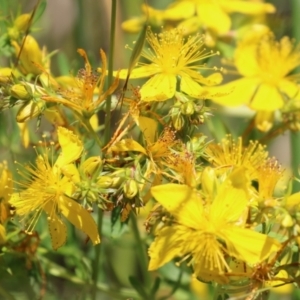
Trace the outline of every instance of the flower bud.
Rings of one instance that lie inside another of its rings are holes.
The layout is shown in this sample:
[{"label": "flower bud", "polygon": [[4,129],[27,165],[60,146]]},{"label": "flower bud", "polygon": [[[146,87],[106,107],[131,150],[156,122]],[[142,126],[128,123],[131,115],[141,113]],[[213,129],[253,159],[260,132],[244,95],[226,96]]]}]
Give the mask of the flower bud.
[{"label": "flower bud", "polygon": [[41,102],[37,103],[32,101],[28,101],[21,106],[17,114],[16,118],[17,122],[22,123],[34,118],[34,117],[38,116],[42,112],[44,104],[45,103]]},{"label": "flower bud", "polygon": [[286,214],[285,215],[281,222],[281,225],[286,228],[289,227],[293,226],[294,222],[291,216],[288,213]]},{"label": "flower bud", "polygon": [[99,172],[102,166],[102,159],[99,157],[101,156],[94,156],[90,157],[82,163],[80,167],[80,171],[84,173],[87,177],[91,177],[95,174]]},{"label": "flower bud", "polygon": [[108,188],[112,188],[113,183],[113,179],[109,176],[104,176],[106,175],[102,176],[101,176],[98,178],[96,183],[99,188],[107,189]]},{"label": "flower bud", "polygon": [[11,88],[10,93],[11,91],[11,96],[12,96],[18,99],[25,100],[30,100],[32,98],[30,94],[28,92],[26,88],[23,84],[14,84]]},{"label": "flower bud", "polygon": [[180,130],[181,130],[184,125],[185,122],[183,117],[180,115],[176,115],[172,117],[172,123],[175,129],[179,131]]},{"label": "flower bud", "polygon": [[6,67],[4,68],[0,68],[0,83],[7,83],[12,77],[13,76],[18,77],[18,73],[16,72],[17,71],[10,68]]},{"label": "flower bud", "polygon": [[193,114],[195,110],[194,103],[191,101],[190,101],[183,103],[181,106],[181,113],[184,115],[191,115]]},{"label": "flower bud", "polygon": [[130,179],[124,184],[123,189],[124,193],[127,198],[131,199],[135,197],[138,194],[139,190],[138,185],[136,181],[132,179]]},{"label": "flower bud", "polygon": [[[42,69],[38,67],[38,65],[42,66],[42,53],[39,46],[37,42],[31,35],[27,35],[25,38],[24,46],[20,55],[20,60],[22,67],[22,71],[26,74],[30,73],[36,75],[38,75],[42,73]],[[20,51],[21,51],[20,46],[14,41],[12,41],[12,45],[14,46],[16,51],[16,55],[18,56]]]},{"label": "flower bud", "polygon": [[25,32],[28,28],[31,16],[31,14],[22,14],[16,18],[14,22],[14,26],[18,31],[22,31]]}]

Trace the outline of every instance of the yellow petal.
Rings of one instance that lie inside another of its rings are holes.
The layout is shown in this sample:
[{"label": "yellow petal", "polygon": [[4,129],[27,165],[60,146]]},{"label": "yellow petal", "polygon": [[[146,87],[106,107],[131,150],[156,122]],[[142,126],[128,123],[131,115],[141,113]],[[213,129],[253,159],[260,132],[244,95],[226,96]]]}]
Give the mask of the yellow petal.
[{"label": "yellow petal", "polygon": [[291,209],[299,205],[300,203],[300,192],[296,193],[295,193],[289,196],[286,201],[285,206],[287,209]]},{"label": "yellow petal", "polygon": [[257,60],[257,44],[260,42],[256,40],[258,39],[255,35],[252,40],[245,42],[240,43],[237,48],[234,55],[234,63],[240,74],[246,77],[250,77],[259,74],[260,71],[260,67]]},{"label": "yellow petal", "polygon": [[56,250],[65,244],[67,237],[67,230],[66,226],[62,220],[56,215],[52,213],[50,218],[50,214],[48,214],[48,225],[53,249]]},{"label": "yellow petal", "polygon": [[243,104],[248,104],[252,99],[258,87],[260,80],[255,78],[241,78],[220,86],[214,87],[208,87],[204,89],[209,93],[208,98],[221,105],[226,106],[235,106]]},{"label": "yellow petal", "polygon": [[272,111],[276,110],[280,108],[284,105],[283,97],[280,93],[276,86],[270,84],[262,83],[258,88],[252,100],[249,105],[250,107],[251,108],[255,110]]},{"label": "yellow petal", "polygon": [[97,114],[94,114],[90,119],[89,121],[92,127],[96,132],[99,126],[99,122]]},{"label": "yellow petal", "polygon": [[120,141],[119,141],[109,148],[110,151],[118,152],[129,151],[135,151],[140,152],[146,155],[147,155],[147,153],[146,151],[139,143],[132,139],[124,139]]},{"label": "yellow petal", "polygon": [[[136,68],[131,71],[130,78],[134,79],[137,78],[142,78],[149,77],[159,72],[160,71],[158,67],[152,64],[149,64],[149,65]],[[121,69],[119,73],[119,78],[122,79],[126,79],[128,74],[128,69]],[[118,71],[116,71],[115,70],[114,75],[115,77],[118,73]]]},{"label": "yellow petal", "polygon": [[154,197],[159,203],[176,217],[179,223],[186,226],[190,228],[198,228],[201,224],[201,219],[203,210],[202,201],[200,197],[190,187],[186,185],[174,184],[166,184],[151,188],[151,193]]},{"label": "yellow petal", "polygon": [[81,156],[83,149],[83,145],[81,141],[79,139],[77,135],[76,135],[71,131],[63,127],[58,127],[57,133],[58,135],[58,140],[61,147],[62,151],[55,164],[55,166],[60,167],[64,165],[66,165],[76,160]]},{"label": "yellow petal", "polygon": [[299,86],[295,83],[291,81],[286,79],[282,79],[278,84],[280,92],[281,92],[287,95],[287,97],[291,99],[291,98],[295,98],[296,96],[299,92]]},{"label": "yellow petal", "polygon": [[223,11],[217,3],[210,1],[204,1],[197,5],[197,13],[199,17],[201,22],[211,29],[215,31],[220,34],[227,33],[230,29],[231,25],[231,21],[229,16]]},{"label": "yellow petal", "polygon": [[181,91],[193,97],[198,98],[202,98],[205,96],[203,96],[205,92],[203,88],[198,83],[191,79],[191,77],[187,76],[182,76],[181,81],[180,87]]},{"label": "yellow petal", "polygon": [[255,125],[260,131],[265,132],[269,131],[271,129],[274,122],[274,111],[258,111],[255,117]]},{"label": "yellow petal", "polygon": [[176,225],[169,227],[165,227],[159,230],[158,235],[150,246],[149,251],[150,260],[148,269],[151,271],[157,269],[167,263],[174,258],[182,255],[184,244],[187,238],[188,238],[187,234],[187,230],[181,226]]},{"label": "yellow petal", "polygon": [[268,258],[271,254],[276,252],[281,249],[281,244],[276,240],[264,234],[259,233],[251,230],[250,229],[240,228],[236,226],[228,226],[223,229],[223,233],[226,238],[226,243],[229,255],[245,261],[250,264],[256,264]]},{"label": "yellow petal", "polygon": [[91,240],[94,245],[100,243],[100,238],[98,232],[97,226],[93,218],[90,213],[79,204],[71,199],[63,196],[59,203],[59,208],[64,216],[77,228],[85,233]]},{"label": "yellow petal", "polygon": [[146,101],[163,101],[168,99],[174,96],[176,88],[176,76],[172,75],[160,74],[156,74],[158,75],[155,75],[145,83],[142,87],[140,91],[141,95],[141,100]]},{"label": "yellow petal", "polygon": [[72,193],[74,190],[74,184],[73,184],[70,182],[76,183],[80,182],[80,176],[79,172],[77,168],[74,164],[67,164],[69,165],[64,165],[61,169],[61,171],[64,176],[60,181],[60,185],[63,186],[64,186],[64,190],[65,194],[70,195],[72,195]]},{"label": "yellow petal", "polygon": [[188,201],[188,200],[191,196],[193,192],[191,188],[186,185],[184,185],[169,183],[171,184],[167,184],[156,186],[152,188],[151,189],[151,193],[156,200],[170,212],[172,213],[182,206],[182,202]]},{"label": "yellow petal", "polygon": [[[234,223],[238,222],[240,223],[246,220],[247,216],[243,216],[248,214],[248,202],[247,191],[250,181],[246,175],[246,170],[244,167],[240,167],[233,170],[226,180],[222,183],[218,190],[217,195],[211,206],[210,213],[210,221],[215,224],[219,224],[221,227],[223,223]],[[234,199],[240,199],[237,201]]]},{"label": "yellow petal", "polygon": [[276,9],[273,5],[269,3],[265,3],[250,1],[231,0],[229,1],[225,0],[226,1],[220,1],[222,8],[228,12],[240,12],[240,13],[253,15],[265,13],[273,13],[277,10]]},{"label": "yellow petal", "polygon": [[206,77],[205,77],[198,72],[195,71],[190,69],[187,69],[183,72],[181,72],[178,74],[182,76],[180,77],[186,77],[188,76],[195,81],[201,84],[209,86],[213,86],[221,83],[223,79],[223,77],[221,73],[217,72],[214,73]]},{"label": "yellow petal", "polygon": [[27,122],[22,123],[18,123],[17,121],[18,128],[19,126],[20,134],[23,146],[26,148],[28,148],[30,140],[29,133],[28,125]]},{"label": "yellow petal", "polygon": [[199,31],[202,25],[198,17],[196,16],[189,18],[179,23],[177,27],[179,28],[183,28],[184,32],[184,35],[187,36],[194,33]]},{"label": "yellow petal", "polygon": [[157,132],[158,123],[154,119],[146,117],[140,116],[138,119],[138,125],[147,143],[148,144],[152,144],[155,140],[155,139]]},{"label": "yellow petal", "polygon": [[1,224],[0,225],[0,245],[4,244],[6,241],[6,231],[5,227]]},{"label": "yellow petal", "polygon": [[121,25],[122,29],[127,32],[133,33],[137,33],[141,31],[145,22],[146,22],[146,18],[144,17],[137,17],[124,21]]},{"label": "yellow petal", "polygon": [[195,13],[195,4],[191,2],[187,1],[182,1],[184,2],[177,2],[172,4],[165,10],[163,15],[164,19],[173,20],[187,19],[192,17]]}]

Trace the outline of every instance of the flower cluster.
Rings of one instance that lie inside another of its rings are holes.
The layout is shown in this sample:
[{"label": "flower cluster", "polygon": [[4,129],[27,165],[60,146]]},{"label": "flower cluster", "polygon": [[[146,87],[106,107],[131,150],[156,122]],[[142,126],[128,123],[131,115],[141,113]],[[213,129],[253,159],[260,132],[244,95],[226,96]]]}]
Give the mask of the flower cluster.
[{"label": "flower cluster", "polygon": [[[16,161],[0,164],[1,187],[0,192],[0,246],[7,252],[24,252],[30,264],[38,252],[39,242],[47,244],[44,226],[38,224],[46,224],[54,251],[85,236],[84,246],[78,248],[85,258],[89,257],[86,244],[90,241],[96,248],[95,260],[87,265],[93,270],[85,279],[92,288],[93,300],[99,287],[97,281],[101,260],[99,247],[112,237],[120,237],[130,227],[139,252],[138,256],[146,287],[140,287],[135,278],[129,280],[143,299],[159,299],[159,280],[150,281],[147,271],[154,271],[167,282],[171,281],[163,270],[171,265],[177,267],[187,278],[213,284],[216,297],[235,297],[235,288],[246,297],[253,300],[267,290],[293,283],[298,286],[300,247],[300,193],[297,189],[298,174],[281,165],[276,158],[269,154],[268,142],[286,131],[299,131],[300,123],[299,74],[295,73],[300,64],[300,47],[289,37],[278,38],[265,23],[265,14],[274,13],[276,7],[263,1],[203,0],[176,0],[162,11],[143,4],[144,16],[124,22],[123,29],[133,32],[142,31],[133,47],[127,46],[132,52],[127,68],[114,71],[112,63],[113,52],[107,54],[111,59],[108,65],[105,51],[100,50],[101,66],[92,65],[85,50],[77,49],[85,64],[75,76],[67,75],[56,76],[51,68],[50,56],[28,32],[37,8],[30,14],[21,14],[8,24],[0,45],[15,62],[14,67],[0,68],[1,112],[13,111],[14,118],[7,127],[12,133],[12,142],[0,132],[0,141],[8,147]],[[247,112],[246,119],[234,126],[226,120],[234,105]],[[237,25],[237,16],[247,22],[253,22],[242,28]],[[111,115],[119,111],[117,123]],[[31,148],[35,148],[35,157],[31,158]],[[146,229],[138,223],[141,219]],[[176,289],[180,286],[181,274]],[[138,79],[140,86],[134,85]]]}]

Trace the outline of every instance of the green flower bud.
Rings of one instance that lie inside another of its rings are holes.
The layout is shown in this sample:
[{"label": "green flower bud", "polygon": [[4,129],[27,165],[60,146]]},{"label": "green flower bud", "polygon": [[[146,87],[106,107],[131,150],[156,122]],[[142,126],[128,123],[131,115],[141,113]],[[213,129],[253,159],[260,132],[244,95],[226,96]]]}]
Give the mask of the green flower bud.
[{"label": "green flower bud", "polygon": [[100,176],[97,180],[96,185],[100,188],[106,189],[108,188],[112,188],[113,184],[113,178],[109,177],[111,176],[107,176],[103,175],[105,176]]},{"label": "green flower bud", "polygon": [[18,123],[22,123],[34,118],[35,117],[42,113],[44,107],[44,103],[42,101],[38,103],[32,101],[28,101],[21,106],[17,114],[16,119]]},{"label": "green flower bud", "polygon": [[184,115],[192,115],[195,111],[194,103],[191,101],[190,101],[183,103],[181,106],[181,113]]},{"label": "green flower bud", "polygon": [[172,117],[172,123],[175,129],[177,130],[181,130],[184,125],[185,122],[183,117],[180,115],[176,115]]},{"label": "green flower bud", "polygon": [[18,99],[25,100],[30,100],[32,98],[30,94],[28,92],[26,88],[23,84],[16,84],[12,86],[10,91],[12,96]]},{"label": "green flower bud", "polygon": [[135,197],[138,194],[139,190],[138,185],[136,181],[132,179],[130,179],[124,184],[123,189],[124,193],[127,198],[131,199]]}]

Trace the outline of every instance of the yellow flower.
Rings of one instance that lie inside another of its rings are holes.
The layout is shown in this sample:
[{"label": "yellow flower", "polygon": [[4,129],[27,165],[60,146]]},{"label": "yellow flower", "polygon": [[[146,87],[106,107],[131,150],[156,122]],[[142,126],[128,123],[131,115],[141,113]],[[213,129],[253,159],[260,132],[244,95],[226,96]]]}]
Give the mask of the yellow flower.
[{"label": "yellow flower", "polygon": [[222,139],[221,143],[216,144],[214,143],[209,144],[207,148],[205,149],[205,153],[208,159],[219,172],[223,173],[234,167],[239,167],[243,166],[251,180],[258,178],[258,168],[265,163],[268,153],[265,149],[265,146],[261,145],[256,141],[250,141],[250,144],[246,147],[243,146],[241,136],[235,142],[230,134],[226,138]]},{"label": "yellow flower", "polygon": [[[204,65],[198,62],[216,54],[211,52],[206,52],[203,47],[203,38],[199,35],[192,36],[185,40],[183,36],[183,29],[174,29],[169,31],[165,31],[157,35],[148,29],[146,38],[150,48],[142,50],[141,56],[147,59],[151,63],[139,63],[139,67],[135,68],[131,73],[130,78],[141,78],[153,76],[142,86],[140,92],[142,101],[163,101],[173,97],[176,90],[177,80],[180,80],[180,90],[189,95],[196,98],[202,98],[206,97],[206,90],[199,84],[212,85],[221,83],[222,77],[220,73],[215,73],[205,78],[197,71],[200,69],[209,69]],[[119,78],[124,79],[127,77],[127,69],[120,70]]]},{"label": "yellow flower", "polygon": [[229,256],[246,261],[251,264],[256,264],[267,258],[274,252],[279,250],[281,245],[278,241],[263,234],[245,228],[246,217],[248,211],[247,206],[248,200],[245,185],[246,178],[243,167],[233,171],[226,181],[220,186],[212,203],[204,201],[198,192],[185,185],[169,184],[152,187],[151,192],[155,199],[169,212],[176,218],[172,225],[167,221],[164,226],[157,231],[157,235],[149,250],[150,259],[149,270],[157,269],[174,258],[183,256],[191,258],[196,276],[206,281],[213,280],[220,283],[228,282],[228,278],[223,272],[231,272],[230,268],[224,256]]},{"label": "yellow flower", "polygon": [[196,13],[200,23],[204,26],[220,34],[225,34],[231,29],[231,20],[229,14],[232,13],[237,12],[245,14],[254,15],[265,13],[271,13],[275,12],[275,8],[272,4],[266,3],[261,3],[256,1],[226,0],[179,0],[171,5],[165,12],[164,17],[165,19],[174,20],[188,19],[193,17]]},{"label": "yellow flower", "polygon": [[259,112],[256,123],[259,129],[267,131],[273,122],[273,114],[275,110],[283,108],[286,99],[295,98],[299,92],[299,88],[297,84],[299,81],[299,75],[289,75],[296,67],[300,65],[300,46],[294,46],[293,42],[287,37],[282,38],[280,41],[276,41],[273,35],[269,32],[257,38],[255,36],[251,41],[247,38],[238,45],[235,54],[235,65],[240,73],[243,77],[226,84],[219,87],[211,87],[211,91],[217,93],[220,88],[223,92],[224,88],[234,91],[222,97],[212,98],[215,102],[225,106],[231,106],[245,104],[254,110]]},{"label": "yellow flower", "polygon": [[[10,202],[16,209],[16,213],[21,216],[26,216],[32,213],[34,216],[29,219],[29,223],[27,227],[27,232],[31,233],[43,210],[47,215],[49,229],[52,241],[52,245],[54,249],[61,247],[65,242],[67,234],[67,228],[61,217],[62,215],[76,227],[86,233],[94,244],[100,243],[100,239],[95,221],[87,210],[71,198],[73,192],[75,187],[70,175],[70,169],[73,173],[73,177],[80,177],[76,173],[77,169],[70,164],[82,156],[83,145],[76,135],[62,127],[58,127],[58,138],[62,151],[53,166],[49,161],[54,155],[48,148],[43,154],[38,156],[35,167],[29,165],[19,171],[20,175],[24,178],[24,182],[17,183],[24,189],[18,193],[14,193]],[[69,176],[64,176],[65,169]]]},{"label": "yellow flower", "polygon": [[145,4],[142,4],[142,10],[144,14],[143,16],[130,19],[122,23],[122,29],[128,32],[133,33],[137,33],[141,31],[143,27],[146,22],[151,26],[159,27],[163,25],[163,19],[164,11],[158,10],[151,7]]},{"label": "yellow flower", "polygon": [[11,214],[11,207],[9,203],[9,200],[11,196],[13,189],[13,185],[12,176],[11,172],[7,169],[7,165],[6,162],[4,162],[0,164],[0,179],[1,183],[0,188],[0,244],[3,244],[6,240],[6,230],[4,225],[6,221],[10,218]]},{"label": "yellow flower", "polygon": [[[73,79],[67,78],[59,78],[58,81],[62,80],[63,84],[62,85],[66,84],[68,88],[61,88],[59,91],[60,96],[45,95],[45,96],[40,97],[47,102],[59,103],[75,111],[81,115],[91,118],[100,108],[100,105],[103,104],[107,97],[113,93],[118,86],[118,75],[110,87],[104,92],[103,92],[106,75],[106,56],[103,50],[100,50],[100,54],[102,62],[102,72],[101,76],[93,72],[86,53],[83,49],[78,49],[78,53],[85,59],[85,69],[79,70],[77,78]],[[98,96],[95,96],[98,92]]]}]

